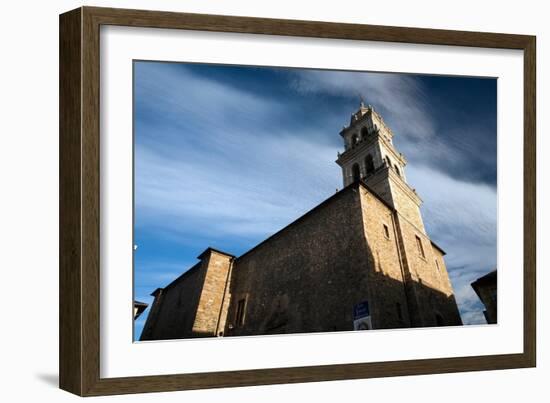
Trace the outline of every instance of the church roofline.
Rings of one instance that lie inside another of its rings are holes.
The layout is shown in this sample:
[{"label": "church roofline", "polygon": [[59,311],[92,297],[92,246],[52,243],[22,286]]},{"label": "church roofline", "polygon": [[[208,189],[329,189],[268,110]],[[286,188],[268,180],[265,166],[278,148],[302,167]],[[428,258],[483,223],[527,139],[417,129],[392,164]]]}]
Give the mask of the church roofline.
[{"label": "church roofline", "polygon": [[398,211],[390,204],[378,195],[370,186],[366,184],[364,180],[360,180],[358,183],[365,188],[368,192],[374,196],[389,209],[393,212],[394,212]]},{"label": "church roofline", "polygon": [[211,252],[215,252],[232,258],[235,258],[235,255],[230,254],[222,251],[221,250],[210,247],[208,247],[199,255],[197,257],[198,259],[202,259],[206,255]]},{"label": "church roofline", "polygon": [[[184,272],[163,288],[158,289],[153,292],[155,293],[159,290],[165,290],[171,288],[181,280],[201,267],[203,261],[199,261],[194,265],[190,268]],[[229,257],[233,259],[235,258],[235,255],[230,254],[214,248],[208,246],[201,254],[196,257],[201,260],[207,254],[211,252],[215,252]],[[153,295],[155,294],[150,294]]]},{"label": "church roofline", "polygon": [[430,241],[432,245],[433,246],[437,249],[444,255],[446,255],[445,249],[444,251],[440,246],[438,246],[430,237]]},{"label": "church roofline", "polygon": [[281,229],[259,243],[235,259],[238,260],[249,254],[261,246],[279,235],[286,230],[301,222],[304,219],[319,209],[328,204],[337,198],[353,189],[357,189],[361,186],[363,187],[371,194],[388,208],[391,212],[397,212],[391,205],[381,198],[366,184],[361,180],[350,184],[338,192],[323,201]]},{"label": "church roofline", "polygon": [[360,182],[354,182],[323,201],[290,223],[256,245],[238,257],[237,256],[237,261],[238,260],[249,254],[264,244],[276,237],[284,231],[297,224],[310,215],[321,208],[349,191],[353,188],[357,188],[359,183]]},{"label": "church roofline", "polygon": [[[296,225],[315,212],[348,192],[361,187],[365,188],[367,191],[385,206],[393,213],[397,213],[397,211],[394,207],[379,196],[376,193],[373,189],[362,180],[351,183],[347,186],[333,195],[329,197],[287,225],[254,246],[243,254],[237,257],[235,256],[211,247],[206,248],[197,258],[201,259],[209,252],[215,252],[232,258],[238,261],[242,258],[248,255],[266,243],[272,240],[288,229]],[[163,288],[156,289],[152,296],[159,291],[163,291],[172,287],[181,280],[201,267],[202,262],[198,262]],[[430,239],[432,245],[445,255],[447,253],[433,241]]]},{"label": "church roofline", "polygon": [[[230,257],[238,260],[249,254],[261,246],[279,235],[279,234],[300,222],[308,216],[312,214],[316,211],[347,192],[362,186],[364,187],[379,200],[392,211],[395,211],[391,205],[390,205],[378,196],[365,183],[361,182],[354,182],[323,201],[290,223],[256,245],[238,257],[216,249],[211,247],[206,248],[197,258],[202,259],[208,252],[213,251]],[[154,291],[153,295],[159,291],[163,291],[171,288],[181,280],[201,267],[201,262],[197,262],[196,264],[187,270],[163,288],[160,288]]]},{"label": "church roofline", "polygon": [[181,274],[162,289],[162,288],[159,290],[166,290],[172,287],[181,280],[201,267],[201,262],[197,262],[197,263],[187,270]]},{"label": "church roofline", "polygon": [[155,289],[150,295],[156,298],[164,289],[165,288],[159,287]]}]

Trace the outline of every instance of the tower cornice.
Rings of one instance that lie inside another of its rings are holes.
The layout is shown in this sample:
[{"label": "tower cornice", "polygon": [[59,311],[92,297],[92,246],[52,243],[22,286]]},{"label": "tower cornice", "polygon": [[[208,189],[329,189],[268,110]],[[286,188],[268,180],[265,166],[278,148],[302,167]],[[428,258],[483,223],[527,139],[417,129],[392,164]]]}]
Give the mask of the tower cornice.
[{"label": "tower cornice", "polygon": [[[350,123],[348,126],[344,126],[340,132],[341,137],[344,137],[347,132],[355,130],[357,125],[361,124],[366,120],[374,115],[384,130],[387,134],[389,138],[393,138],[394,134],[392,130],[387,125],[381,115],[370,105],[367,107],[363,106],[356,112],[351,115]],[[378,127],[378,131],[381,129]]]},{"label": "tower cornice", "polygon": [[400,162],[404,167],[408,162],[403,154],[396,151],[392,144],[389,143],[385,137],[381,135],[378,131],[377,133],[370,135],[368,139],[360,141],[359,144],[354,147],[350,148],[342,153],[338,153],[338,159],[335,161],[341,166],[345,164],[349,161],[353,159],[378,141],[380,141],[385,145],[387,150],[392,154],[393,158]]},{"label": "tower cornice", "polygon": [[[367,107],[367,110],[363,115],[352,122],[347,126],[344,126],[340,132],[340,136],[344,137],[345,133],[346,133],[356,126],[361,123],[368,118],[368,116],[372,113],[372,109],[369,110]],[[358,115],[356,114],[360,112],[360,109],[359,111],[353,114],[352,113],[352,118]]]}]

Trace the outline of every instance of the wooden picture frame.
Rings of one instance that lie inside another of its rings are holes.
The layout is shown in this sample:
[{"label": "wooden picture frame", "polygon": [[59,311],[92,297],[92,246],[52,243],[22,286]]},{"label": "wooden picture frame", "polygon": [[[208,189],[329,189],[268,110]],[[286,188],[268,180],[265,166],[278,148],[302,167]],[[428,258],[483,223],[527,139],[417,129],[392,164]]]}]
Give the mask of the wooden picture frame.
[{"label": "wooden picture frame", "polygon": [[[536,154],[535,143],[536,84],[535,72],[536,48],[534,36],[320,22],[287,20],[87,7],[82,7],[60,15],[60,312],[60,388],[81,396],[103,395],[319,381],[533,367],[536,363],[536,311],[535,307],[536,229]],[[111,25],[310,37],[508,49],[518,49],[524,51],[524,138],[524,290],[524,348],[522,354],[511,354],[299,367],[115,378],[100,378],[99,256],[100,234],[99,110],[100,30],[101,25]]]}]

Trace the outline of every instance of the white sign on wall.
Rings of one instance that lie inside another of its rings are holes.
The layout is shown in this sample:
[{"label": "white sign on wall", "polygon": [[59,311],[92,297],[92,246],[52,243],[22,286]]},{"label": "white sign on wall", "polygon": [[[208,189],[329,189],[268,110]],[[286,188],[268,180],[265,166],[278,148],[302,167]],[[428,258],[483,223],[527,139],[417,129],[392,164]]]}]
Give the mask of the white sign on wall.
[{"label": "white sign on wall", "polygon": [[354,325],[354,330],[371,330],[372,326],[370,312],[367,300],[358,304],[354,305],[353,311]]}]

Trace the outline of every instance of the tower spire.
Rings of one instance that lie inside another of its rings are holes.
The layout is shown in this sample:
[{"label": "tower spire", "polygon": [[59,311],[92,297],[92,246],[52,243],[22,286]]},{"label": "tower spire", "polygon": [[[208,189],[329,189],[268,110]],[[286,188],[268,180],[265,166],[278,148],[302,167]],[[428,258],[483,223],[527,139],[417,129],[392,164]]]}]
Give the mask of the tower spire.
[{"label": "tower spire", "polygon": [[371,106],[365,108],[363,98],[360,97],[361,108],[353,114],[349,126],[345,127],[340,133],[344,140],[345,148],[344,152],[338,154],[337,162],[342,169],[344,187],[354,182],[362,180],[380,197],[393,207],[400,211],[424,233],[424,227],[419,208],[421,200],[414,190],[408,185],[405,173],[406,159],[393,145],[393,133],[380,116]]},{"label": "tower spire", "polygon": [[365,106],[364,102],[364,98],[362,94],[360,92],[359,96],[360,104],[360,108],[364,108]]}]

